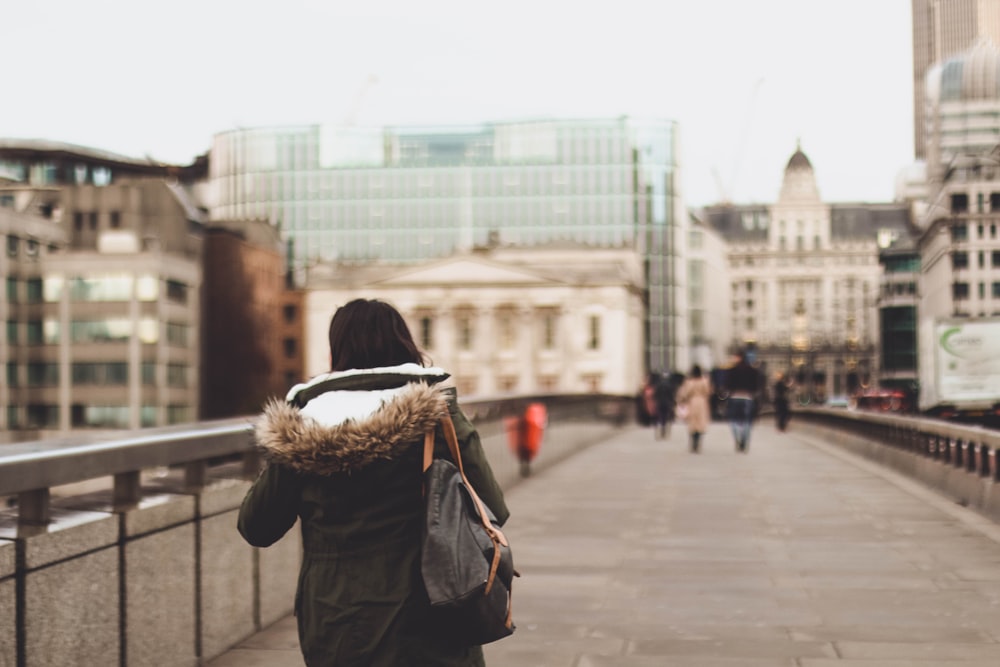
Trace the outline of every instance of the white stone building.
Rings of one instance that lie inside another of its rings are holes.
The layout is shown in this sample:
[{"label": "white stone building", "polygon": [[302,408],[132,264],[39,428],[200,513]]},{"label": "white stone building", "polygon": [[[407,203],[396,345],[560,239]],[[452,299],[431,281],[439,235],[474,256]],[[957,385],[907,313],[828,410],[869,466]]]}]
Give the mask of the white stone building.
[{"label": "white stone building", "polygon": [[451,372],[462,396],[490,396],[506,394],[585,393],[634,394],[644,379],[644,342],[643,269],[640,255],[629,249],[597,249],[567,244],[561,247],[499,248],[457,254],[444,259],[405,265],[376,265],[319,264],[308,272],[304,309],[306,372],[313,375],[329,371],[328,329],[330,318],[338,307],[355,298],[377,298],[393,304],[404,315],[419,345],[435,364]]},{"label": "white stone building", "polygon": [[812,165],[801,149],[797,149],[786,166],[778,200],[773,205],[725,206],[706,209],[707,220],[727,239],[731,286],[732,348],[747,346],[756,350],[759,362],[771,378],[778,373],[788,373],[796,380],[801,400],[820,401],[832,395],[854,392],[874,381],[877,364],[877,300],[881,270],[878,260],[878,245],[907,232],[908,211],[904,205],[857,204],[829,204],[821,199]]}]

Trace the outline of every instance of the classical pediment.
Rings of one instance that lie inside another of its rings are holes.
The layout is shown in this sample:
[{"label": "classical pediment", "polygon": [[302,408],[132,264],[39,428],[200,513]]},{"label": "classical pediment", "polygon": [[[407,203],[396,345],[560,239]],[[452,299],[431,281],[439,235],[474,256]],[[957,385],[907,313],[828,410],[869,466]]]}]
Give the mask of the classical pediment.
[{"label": "classical pediment", "polygon": [[385,286],[448,285],[471,285],[475,284],[504,285],[544,285],[559,284],[559,282],[529,268],[497,262],[482,258],[470,257],[461,257],[448,259],[411,268],[402,268],[371,283],[375,285]]}]

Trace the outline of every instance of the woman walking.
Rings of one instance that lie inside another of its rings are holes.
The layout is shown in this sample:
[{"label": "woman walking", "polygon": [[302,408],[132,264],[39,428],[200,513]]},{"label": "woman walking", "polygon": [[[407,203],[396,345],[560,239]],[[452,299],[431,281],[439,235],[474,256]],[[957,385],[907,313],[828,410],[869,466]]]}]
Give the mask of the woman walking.
[{"label": "woman walking", "polygon": [[691,451],[696,454],[699,450],[701,437],[706,431],[710,421],[709,397],[713,391],[707,377],[704,377],[700,366],[696,364],[692,368],[689,375],[684,381],[677,393],[677,403],[686,407],[686,421],[690,437],[690,445]]},{"label": "woman walking", "polygon": [[308,667],[351,665],[390,667],[446,666],[475,667],[484,665],[482,648],[465,642],[435,622],[420,575],[424,433],[436,429],[435,456],[447,457],[447,447],[437,422],[448,413],[455,425],[467,478],[502,525],[509,513],[474,428],[457,405],[455,389],[442,386],[448,374],[440,368],[427,367],[401,315],[387,303],[358,299],[338,308],[328,329],[332,371],[292,388],[285,401],[268,404],[254,432],[269,462],[246,495],[239,514],[238,529],[247,542],[258,547],[270,546],[299,520],[304,551],[295,603],[300,647]]}]

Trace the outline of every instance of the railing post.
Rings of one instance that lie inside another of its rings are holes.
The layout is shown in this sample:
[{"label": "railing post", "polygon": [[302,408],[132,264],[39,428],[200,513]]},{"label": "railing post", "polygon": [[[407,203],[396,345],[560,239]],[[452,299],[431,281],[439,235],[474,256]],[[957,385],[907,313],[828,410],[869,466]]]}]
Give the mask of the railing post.
[{"label": "railing post", "polygon": [[50,492],[47,488],[18,493],[18,525],[46,525],[51,521]]},{"label": "railing post", "polygon": [[208,475],[208,462],[204,460],[189,462],[184,465],[185,481],[185,487],[193,490],[202,488],[206,486]]},{"label": "railing post", "polygon": [[138,503],[141,498],[141,494],[140,471],[129,471],[114,475],[113,496],[113,503],[116,508],[132,506]]},{"label": "railing post", "polygon": [[256,478],[260,471],[261,461],[262,458],[259,450],[255,448],[244,453],[242,463],[242,473],[244,478],[251,480]]}]

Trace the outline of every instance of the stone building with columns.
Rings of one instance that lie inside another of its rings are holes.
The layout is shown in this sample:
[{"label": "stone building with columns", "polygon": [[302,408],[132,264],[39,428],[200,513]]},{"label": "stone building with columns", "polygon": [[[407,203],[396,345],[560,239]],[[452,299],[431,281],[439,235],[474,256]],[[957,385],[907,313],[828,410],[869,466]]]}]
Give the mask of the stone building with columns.
[{"label": "stone building with columns", "polygon": [[644,374],[644,304],[643,268],[640,255],[629,249],[592,248],[569,242],[530,247],[488,248],[415,264],[404,265],[328,263],[310,268],[304,298],[305,360],[307,376],[329,371],[328,327],[331,316],[339,306],[355,298],[377,298],[393,304],[404,316],[419,344],[433,364],[449,370],[462,396],[594,392],[632,395],[641,385]]}]

